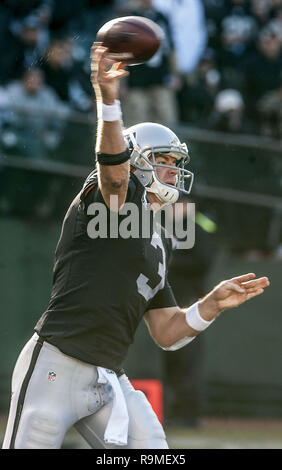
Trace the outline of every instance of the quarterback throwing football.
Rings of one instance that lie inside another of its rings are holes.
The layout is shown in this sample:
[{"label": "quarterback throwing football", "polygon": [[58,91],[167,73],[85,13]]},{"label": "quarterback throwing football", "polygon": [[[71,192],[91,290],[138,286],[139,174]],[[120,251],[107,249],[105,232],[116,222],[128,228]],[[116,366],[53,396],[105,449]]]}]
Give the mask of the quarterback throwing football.
[{"label": "quarterback throwing football", "polygon": [[[158,124],[143,122],[124,131],[119,100],[119,80],[128,74],[121,63],[110,61],[107,57],[107,49],[94,42],[91,53],[92,81],[96,96],[97,110],[96,169],[88,176],[83,187],[71,204],[66,214],[56,252],[52,291],[48,307],[35,326],[35,332],[20,354],[13,373],[11,405],[3,447],[7,449],[56,449],[61,447],[66,432],[74,425],[92,448],[164,449],[168,447],[164,431],[144,394],[132,387],[122,368],[123,363],[140,321],[144,318],[151,336],[160,347],[167,350],[175,350],[186,345],[211,324],[223,310],[233,308],[262,293],[269,284],[267,276],[257,279],[253,272],[223,281],[204,297],[186,309],[179,309],[167,280],[166,262],[171,249],[170,239],[161,232],[154,232],[154,223],[148,236],[126,238],[119,236],[90,237],[88,231],[91,214],[90,206],[94,203],[101,203],[106,209],[106,218],[112,217],[111,198],[116,198],[117,213],[127,201],[134,204],[140,209],[147,207],[153,219],[156,207],[177,201],[180,192],[190,192],[193,176],[185,167],[189,160],[187,148],[169,128]],[[191,182],[185,187],[184,180]]]}]

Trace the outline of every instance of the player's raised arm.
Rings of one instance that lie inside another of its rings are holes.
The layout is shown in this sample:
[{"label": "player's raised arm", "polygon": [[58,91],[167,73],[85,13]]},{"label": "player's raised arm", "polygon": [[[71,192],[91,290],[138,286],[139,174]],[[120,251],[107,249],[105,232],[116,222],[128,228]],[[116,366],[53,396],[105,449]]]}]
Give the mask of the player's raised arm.
[{"label": "player's raised arm", "polygon": [[98,43],[94,43],[91,50],[91,80],[96,95],[97,113],[98,122],[97,122],[96,153],[98,172],[100,190],[106,203],[109,208],[110,202],[110,195],[118,195],[118,208],[124,203],[127,191],[129,178],[129,153],[124,139],[119,100],[119,80],[129,74],[120,62],[115,62],[107,58],[107,49]]}]

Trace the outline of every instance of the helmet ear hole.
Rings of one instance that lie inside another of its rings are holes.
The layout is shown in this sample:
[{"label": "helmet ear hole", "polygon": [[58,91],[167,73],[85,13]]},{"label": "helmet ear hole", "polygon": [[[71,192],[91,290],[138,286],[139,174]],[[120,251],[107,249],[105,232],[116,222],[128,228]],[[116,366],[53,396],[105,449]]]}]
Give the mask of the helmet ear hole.
[{"label": "helmet ear hole", "polygon": [[153,178],[152,173],[154,172],[150,171],[144,171],[135,168],[134,174],[145,187],[149,186],[151,183]]}]

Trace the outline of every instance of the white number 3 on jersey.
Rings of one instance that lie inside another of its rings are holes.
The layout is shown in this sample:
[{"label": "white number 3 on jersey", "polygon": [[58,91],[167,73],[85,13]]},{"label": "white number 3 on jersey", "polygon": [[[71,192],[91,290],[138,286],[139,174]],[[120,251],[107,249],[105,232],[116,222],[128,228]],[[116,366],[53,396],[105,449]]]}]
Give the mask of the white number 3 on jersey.
[{"label": "white number 3 on jersey", "polygon": [[165,284],[166,264],[166,255],[162,240],[160,236],[157,232],[154,232],[152,237],[151,244],[156,250],[158,246],[162,250],[162,254],[163,262],[158,264],[158,273],[162,280],[153,288],[148,285],[149,279],[148,277],[141,273],[137,280],[137,284],[138,292],[148,301],[155,296],[158,291],[163,288]]}]

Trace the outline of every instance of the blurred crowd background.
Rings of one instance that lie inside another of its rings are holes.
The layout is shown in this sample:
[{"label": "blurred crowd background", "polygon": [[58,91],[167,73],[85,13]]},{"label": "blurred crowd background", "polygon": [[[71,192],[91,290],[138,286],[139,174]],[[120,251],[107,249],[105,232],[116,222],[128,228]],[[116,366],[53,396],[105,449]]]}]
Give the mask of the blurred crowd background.
[{"label": "blurred crowd background", "polygon": [[[135,15],[145,16],[157,22],[165,32],[165,38],[157,54],[147,63],[129,68],[130,76],[122,81],[121,98],[125,126],[144,121],[155,121],[170,126],[180,138],[188,143],[195,180],[192,197],[196,205],[196,244],[193,250],[176,250],[170,272],[170,280],[180,305],[185,306],[206,292],[211,269],[216,282],[229,274],[251,269],[249,262],[257,262],[256,269],[263,275],[279,272],[278,265],[258,263],[281,263],[282,253],[282,178],[282,0],[0,0],[0,202],[1,246],[10,248],[2,250],[0,262],[3,311],[8,313],[4,321],[3,354],[9,355],[1,381],[5,407],[8,402],[8,384],[17,348],[23,341],[23,332],[32,327],[49,295],[49,278],[53,253],[63,214],[93,166],[96,120],[95,101],[90,79],[90,49],[99,28],[107,21],[118,16]],[[280,291],[277,275],[270,296],[248,308],[247,320],[242,317],[240,335],[232,322],[209,332],[207,349],[213,353],[204,355],[202,338],[197,339],[185,351],[166,356],[165,365],[169,405],[168,418],[196,425],[202,409],[203,384],[207,385],[208,411],[219,412],[238,412],[281,415],[281,395],[282,379],[278,373],[281,353],[277,344],[281,343],[275,317]],[[145,360],[128,363],[130,375],[148,377],[148,371],[158,353],[152,351],[141,334],[138,353]],[[273,314],[273,322],[264,323],[265,311]],[[236,361],[232,362],[232,355],[236,349]],[[10,344],[15,335],[15,348]],[[155,367],[151,377],[161,368]],[[186,400],[178,402],[182,393]]]},{"label": "blurred crowd background", "polygon": [[[202,128],[234,133],[261,135],[282,140],[282,0],[147,0],[71,0],[66,3],[61,0],[1,0],[0,5],[0,92],[1,144],[5,149],[18,148],[30,157],[42,158],[47,151],[57,147],[64,126],[54,122],[53,115],[66,117],[69,112],[93,113],[93,94],[89,79],[89,52],[97,31],[103,23],[115,17],[135,14],[149,17],[158,23],[165,32],[165,39],[159,52],[146,64],[131,68],[129,79],[123,83],[124,117],[126,125],[143,120],[161,121],[168,124],[185,123]],[[27,121],[20,114],[16,115],[7,111],[7,105],[25,113],[32,112]],[[33,119],[33,136],[26,130]]]},{"label": "blurred crowd background", "polygon": [[[281,101],[282,97],[281,73],[282,67],[282,0],[144,0],[71,0],[66,3],[61,0],[2,0],[0,4],[1,43],[0,66],[0,105],[2,110],[9,103],[25,109],[55,111],[64,114],[71,110],[87,113],[93,111],[93,95],[89,80],[89,51],[97,31],[104,22],[115,17],[135,14],[149,17],[158,23],[165,32],[165,40],[159,52],[145,65],[133,68],[123,91],[126,98],[125,122],[140,120],[161,120],[168,123],[183,122],[206,128],[237,133],[250,133],[282,139]],[[51,123],[46,130],[45,141],[46,147],[54,145],[58,129],[53,129],[53,136],[47,133],[52,127]],[[21,127],[12,117],[2,113],[2,126]],[[2,138],[4,145],[12,145],[13,138],[6,133]],[[41,132],[43,123],[36,120]]]}]

